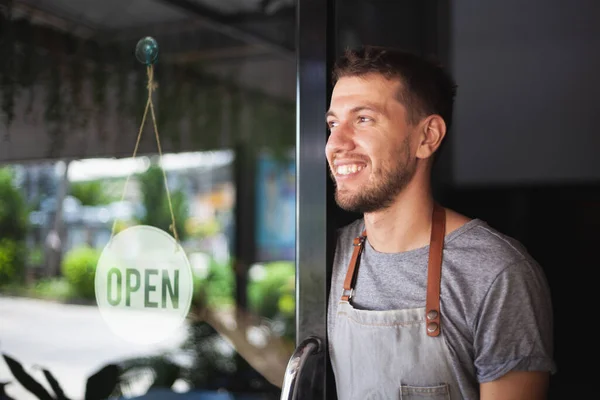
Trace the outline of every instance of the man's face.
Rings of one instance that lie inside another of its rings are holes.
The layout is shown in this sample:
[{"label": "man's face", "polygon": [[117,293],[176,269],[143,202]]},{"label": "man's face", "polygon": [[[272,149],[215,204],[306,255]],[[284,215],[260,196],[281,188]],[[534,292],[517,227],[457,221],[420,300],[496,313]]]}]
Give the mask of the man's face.
[{"label": "man's face", "polygon": [[339,79],[333,91],[330,108],[327,114],[327,122],[331,133],[326,146],[326,154],[331,173],[336,185],[336,200],[339,206],[345,210],[363,213],[372,212],[387,208],[413,177],[416,165],[414,136],[410,134],[414,129],[408,122],[406,110],[397,97],[401,82],[389,80],[377,74],[372,74],[362,77],[346,77]]}]

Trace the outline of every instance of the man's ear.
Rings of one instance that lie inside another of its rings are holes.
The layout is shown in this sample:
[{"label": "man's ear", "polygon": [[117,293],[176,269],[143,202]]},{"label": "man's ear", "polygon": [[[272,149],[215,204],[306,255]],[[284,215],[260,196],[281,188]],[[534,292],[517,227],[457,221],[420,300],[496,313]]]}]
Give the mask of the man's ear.
[{"label": "man's ear", "polygon": [[418,129],[420,133],[420,140],[416,155],[420,159],[426,159],[431,157],[437,150],[440,146],[446,134],[446,125],[442,117],[438,115],[431,115],[422,121]]}]

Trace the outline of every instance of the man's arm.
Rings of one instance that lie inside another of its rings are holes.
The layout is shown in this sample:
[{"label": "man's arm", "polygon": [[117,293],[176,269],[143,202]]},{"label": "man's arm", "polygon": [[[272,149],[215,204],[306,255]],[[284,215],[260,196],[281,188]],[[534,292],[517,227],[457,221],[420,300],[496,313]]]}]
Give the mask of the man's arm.
[{"label": "man's arm", "polygon": [[481,400],[542,400],[546,398],[549,384],[549,375],[556,370],[553,360],[553,321],[552,308],[549,290],[541,269],[534,261],[523,260],[507,267],[497,276],[487,291],[474,331],[475,355],[475,365],[480,386]]},{"label": "man's arm", "polygon": [[547,397],[550,373],[545,372],[517,371],[513,371],[493,381],[480,384],[480,400],[545,400]]}]

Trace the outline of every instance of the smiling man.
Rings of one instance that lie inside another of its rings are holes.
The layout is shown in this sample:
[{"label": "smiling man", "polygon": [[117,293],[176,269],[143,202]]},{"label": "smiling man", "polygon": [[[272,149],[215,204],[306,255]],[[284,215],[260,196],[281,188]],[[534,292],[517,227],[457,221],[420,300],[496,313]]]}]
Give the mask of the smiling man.
[{"label": "smiling man", "polygon": [[549,376],[555,369],[553,358],[553,316],[549,290],[543,271],[519,243],[493,229],[482,220],[469,218],[442,206],[432,198],[431,175],[433,160],[450,127],[456,87],[451,77],[439,66],[413,55],[390,49],[367,48],[357,51],[348,51],[334,67],[334,86],[327,121],[330,132],[326,153],[331,173],[336,185],[336,202],[345,210],[362,213],[364,217],[340,230],[336,249],[328,314],[328,331],[331,358],[339,399],[470,399],[537,400],[546,398]]}]

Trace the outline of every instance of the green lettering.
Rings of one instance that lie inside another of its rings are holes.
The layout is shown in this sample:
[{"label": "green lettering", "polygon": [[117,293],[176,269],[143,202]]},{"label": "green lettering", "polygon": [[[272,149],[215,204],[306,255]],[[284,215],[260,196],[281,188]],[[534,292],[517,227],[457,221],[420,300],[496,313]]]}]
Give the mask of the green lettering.
[{"label": "green lettering", "polygon": [[[107,298],[110,305],[116,306],[120,303],[121,299],[121,289],[120,291],[121,283],[121,273],[119,269],[114,267],[108,271],[107,284]],[[114,292],[113,290],[113,276],[117,277],[116,278],[116,298],[113,297]]]},{"label": "green lettering", "polygon": [[[132,269],[126,268],[126,279],[127,283],[126,296],[126,306],[131,306],[130,294],[135,291],[139,290],[141,282],[140,273],[136,269]],[[135,276],[135,283],[132,284],[132,276]]]},{"label": "green lettering", "polygon": [[158,302],[151,302],[149,298],[149,295],[150,291],[154,291],[156,290],[156,286],[150,284],[150,275],[158,275],[159,271],[156,269],[146,269],[145,272],[145,301],[144,303],[145,307],[158,308]]},{"label": "green lettering", "polygon": [[172,286],[169,277],[168,270],[163,270],[162,283],[162,307],[166,309],[166,293],[168,292],[169,296],[171,299],[171,303],[176,310],[178,307],[179,270],[174,270],[174,282]]}]

